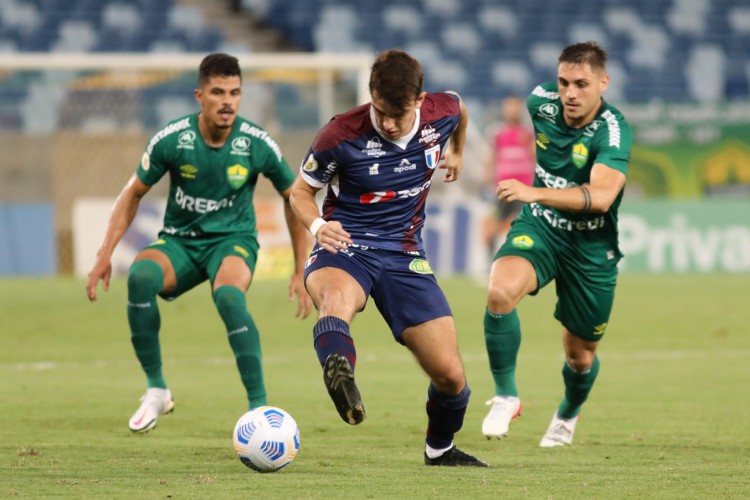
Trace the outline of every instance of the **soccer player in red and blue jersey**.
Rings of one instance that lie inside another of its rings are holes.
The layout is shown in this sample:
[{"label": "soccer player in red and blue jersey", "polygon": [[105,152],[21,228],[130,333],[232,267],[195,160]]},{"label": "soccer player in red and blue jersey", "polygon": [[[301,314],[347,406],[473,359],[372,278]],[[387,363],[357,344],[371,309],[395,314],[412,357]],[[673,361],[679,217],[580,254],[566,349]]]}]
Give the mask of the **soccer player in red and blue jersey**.
[{"label": "soccer player in red and blue jersey", "polygon": [[[318,240],[306,264],[305,283],[320,316],[313,330],[315,350],[324,372],[324,382],[341,417],[349,424],[358,425],[365,417],[365,409],[354,379],[356,353],[349,325],[371,296],[390,328],[396,341],[410,349],[430,379],[426,407],[428,423],[424,460],[427,465],[460,466],[488,466],[484,462],[455,448],[453,435],[461,429],[470,394],[458,348],[455,324],[448,304],[424,254],[421,233],[425,220],[425,203],[437,165],[444,160],[445,182],[454,182],[460,175],[468,114],[458,94],[422,92],[423,76],[420,64],[407,53],[395,49],[382,52],[373,63],[370,80],[371,101],[335,117],[318,132],[292,188],[291,205],[300,220]],[[315,200],[316,192],[327,186],[322,217]]]}]

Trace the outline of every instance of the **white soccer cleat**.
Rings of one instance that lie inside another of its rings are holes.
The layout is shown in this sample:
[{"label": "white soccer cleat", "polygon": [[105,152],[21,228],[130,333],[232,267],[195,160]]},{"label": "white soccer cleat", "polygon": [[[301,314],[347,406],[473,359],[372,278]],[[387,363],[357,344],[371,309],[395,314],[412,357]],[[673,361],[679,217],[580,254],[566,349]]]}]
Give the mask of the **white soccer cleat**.
[{"label": "white soccer cleat", "polygon": [[510,422],[517,419],[520,415],[522,406],[519,398],[510,396],[496,396],[486,402],[491,408],[488,414],[483,421],[482,426],[482,433],[489,439],[494,437],[500,439],[507,436],[509,429]]},{"label": "white soccer cleat", "polygon": [[141,405],[129,420],[129,427],[132,432],[139,433],[144,433],[156,427],[158,417],[169,413],[173,411],[174,405],[171,393],[169,389],[149,388],[146,393],[140,399]]},{"label": "white soccer cleat", "polygon": [[577,422],[580,415],[570,419],[561,419],[555,410],[555,412],[549,427],[542,439],[540,443],[540,447],[554,447],[570,445],[572,442]]}]

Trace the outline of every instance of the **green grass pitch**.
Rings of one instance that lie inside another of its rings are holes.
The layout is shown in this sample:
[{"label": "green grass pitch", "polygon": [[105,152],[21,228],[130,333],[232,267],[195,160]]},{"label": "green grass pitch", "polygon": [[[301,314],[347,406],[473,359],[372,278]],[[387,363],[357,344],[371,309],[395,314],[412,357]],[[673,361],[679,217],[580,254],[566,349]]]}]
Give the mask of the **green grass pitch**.
[{"label": "green grass pitch", "polygon": [[225,334],[205,284],[171,304],[160,301],[165,374],[175,397],[175,414],[160,418],[158,428],[146,435],[132,435],[126,425],[146,384],[131,349],[125,313],[125,282],[117,279],[95,305],[86,300],[83,282],[71,279],[0,279],[0,495],[93,497],[338,498],[622,498],[737,498],[750,496],[750,276],[741,275],[646,276],[623,275],[609,329],[599,351],[602,364],[599,379],[583,412],[572,448],[543,450],[537,445],[562,394],[560,328],[552,317],[555,297],[553,287],[525,300],[519,309],[524,333],[517,376],[525,411],[504,441],[486,441],[479,430],[492,389],[481,326],[484,307],[484,287],[462,278],[441,280],[455,313],[463,358],[473,394],[464,425],[456,440],[459,447],[493,464],[490,470],[427,468],[422,464],[427,380],[406,349],[395,343],[371,302],[352,327],[358,351],[357,379],[369,414],[364,424],[352,428],[341,421],[328,398],[312,346],[312,320],[294,320],[294,306],[286,301],[286,282],[260,281],[251,286],[248,304],[261,331],[269,402],[290,411],[301,428],[301,450],[295,462],[278,473],[261,475],[246,468],[235,458],[230,432],[247,405]]}]

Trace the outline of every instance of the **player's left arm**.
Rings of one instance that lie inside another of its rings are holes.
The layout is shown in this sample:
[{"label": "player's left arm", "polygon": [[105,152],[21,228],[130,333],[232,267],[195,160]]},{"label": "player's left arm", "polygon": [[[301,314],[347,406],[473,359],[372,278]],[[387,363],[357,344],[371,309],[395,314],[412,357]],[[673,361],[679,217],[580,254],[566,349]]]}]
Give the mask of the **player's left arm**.
[{"label": "player's left arm", "polygon": [[602,163],[597,163],[592,167],[589,184],[561,189],[530,187],[514,179],[502,181],[498,184],[497,193],[500,201],[519,201],[525,203],[536,202],[555,209],[588,213],[606,213],[624,186],[626,178],[625,174]]},{"label": "player's left arm", "polygon": [[286,222],[291,239],[294,258],[294,271],[290,279],[289,290],[289,300],[293,301],[296,295],[298,303],[298,307],[296,317],[307,318],[312,310],[312,301],[304,286],[304,266],[306,259],[311,247],[311,242],[307,229],[296,216],[291,206],[290,199],[292,189],[291,186],[280,193],[284,200],[284,213]]},{"label": "player's left arm", "polygon": [[454,95],[458,98],[460,108],[460,121],[451,135],[449,145],[446,152],[443,165],[439,168],[446,168],[446,174],[444,178],[444,182],[455,182],[461,174],[463,158],[462,159],[466,138],[466,134],[469,118],[468,111],[463,101],[458,93],[451,91],[447,92]]}]

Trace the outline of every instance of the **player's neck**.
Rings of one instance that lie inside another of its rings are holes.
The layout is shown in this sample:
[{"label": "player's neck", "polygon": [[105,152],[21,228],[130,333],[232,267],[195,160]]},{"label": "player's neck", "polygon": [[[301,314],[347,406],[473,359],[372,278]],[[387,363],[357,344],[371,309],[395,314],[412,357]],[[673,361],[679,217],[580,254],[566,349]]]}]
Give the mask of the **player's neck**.
[{"label": "player's neck", "polygon": [[198,118],[198,128],[205,143],[211,147],[219,147],[223,146],[232,131],[232,127],[223,128],[217,127],[209,123],[203,118],[203,114],[201,113]]},{"label": "player's neck", "polygon": [[588,124],[592,122],[599,112],[601,108],[603,103],[603,99],[600,99],[598,105],[591,110],[586,116],[576,119],[572,119],[567,116],[563,114],[563,118],[567,126],[574,129],[579,129]]}]

